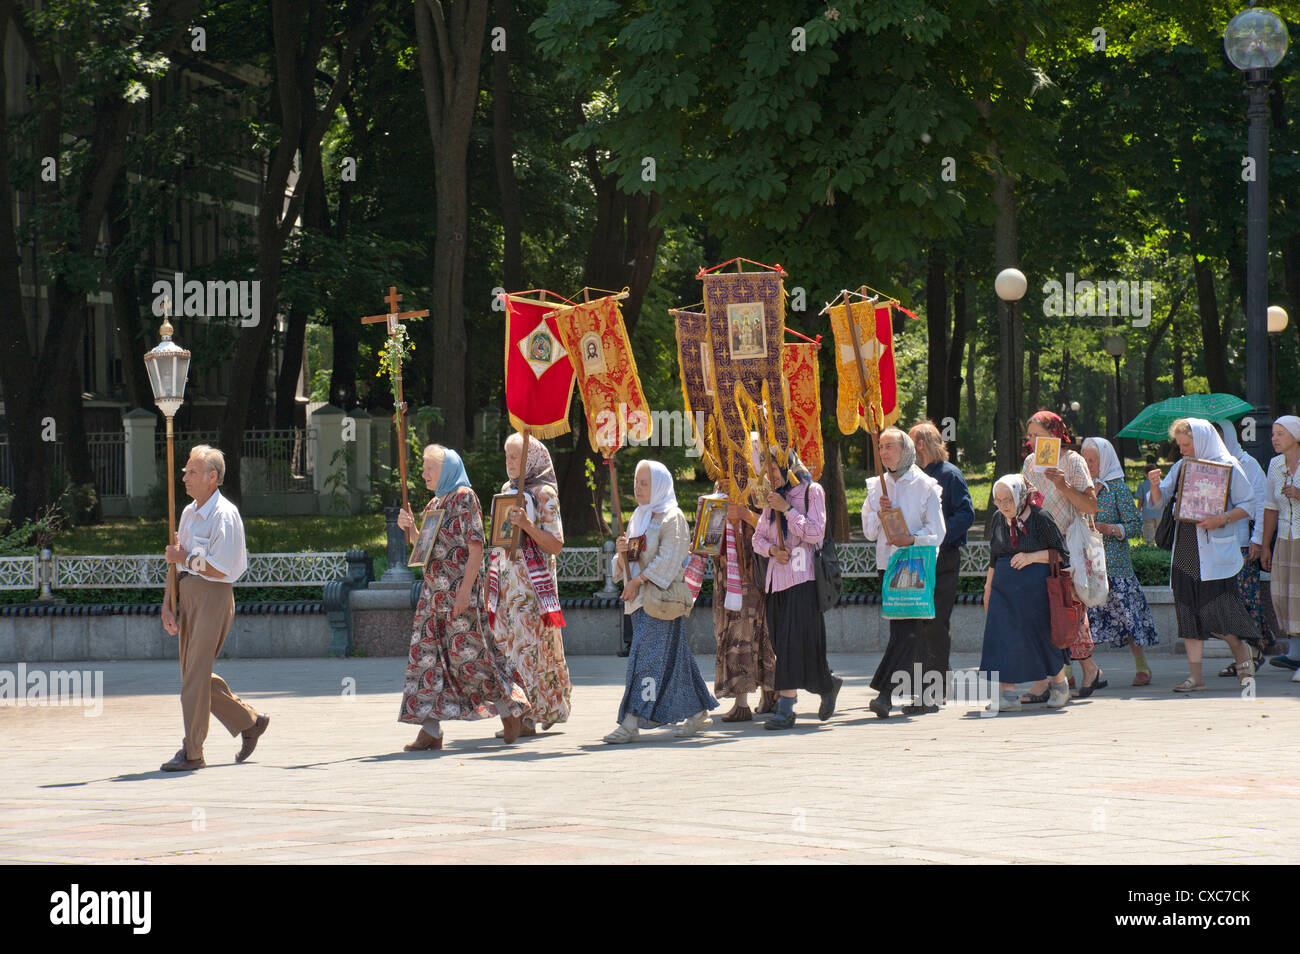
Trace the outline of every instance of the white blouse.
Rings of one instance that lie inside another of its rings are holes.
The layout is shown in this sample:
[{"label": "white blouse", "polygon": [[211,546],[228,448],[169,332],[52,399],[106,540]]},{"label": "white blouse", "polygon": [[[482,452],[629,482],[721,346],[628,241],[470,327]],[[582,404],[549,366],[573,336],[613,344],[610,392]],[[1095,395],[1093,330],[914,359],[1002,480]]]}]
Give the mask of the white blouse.
[{"label": "white blouse", "polygon": [[[909,532],[914,538],[914,545],[938,547],[947,532],[942,510],[942,486],[914,465],[898,480],[886,473],[884,479],[889,490],[890,502],[901,511]],[[873,477],[867,480],[867,496],[861,512],[864,533],[868,540],[876,541],[876,557],[878,569],[887,569],[890,557],[896,548],[887,542],[879,519],[880,479]]]},{"label": "white blouse", "polygon": [[1277,455],[1270,460],[1266,478],[1266,492],[1264,509],[1276,511],[1278,516],[1277,532],[1279,539],[1293,539],[1300,538],[1300,516],[1295,513],[1295,502],[1283,495],[1282,490],[1287,483],[1300,488],[1300,477],[1287,471],[1284,455]]}]

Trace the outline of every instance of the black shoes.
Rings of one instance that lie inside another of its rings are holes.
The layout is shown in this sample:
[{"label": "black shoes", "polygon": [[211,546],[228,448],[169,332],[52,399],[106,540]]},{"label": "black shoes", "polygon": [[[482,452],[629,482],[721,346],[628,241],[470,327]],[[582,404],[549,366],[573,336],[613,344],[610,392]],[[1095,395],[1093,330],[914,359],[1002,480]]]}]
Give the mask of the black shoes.
[{"label": "black shoes", "polygon": [[914,715],[935,713],[940,711],[940,707],[936,705],[921,705],[914,704],[903,706],[901,710],[904,715]]},{"label": "black shoes", "polygon": [[826,721],[833,715],[838,695],[843,685],[843,680],[837,677],[833,677],[833,684],[830,692],[821,696],[821,701],[818,713],[818,717],[820,721]]},{"label": "black shoes", "polygon": [[884,694],[880,694],[869,702],[869,708],[875,713],[878,718],[883,719],[889,718],[891,706],[888,696]]}]

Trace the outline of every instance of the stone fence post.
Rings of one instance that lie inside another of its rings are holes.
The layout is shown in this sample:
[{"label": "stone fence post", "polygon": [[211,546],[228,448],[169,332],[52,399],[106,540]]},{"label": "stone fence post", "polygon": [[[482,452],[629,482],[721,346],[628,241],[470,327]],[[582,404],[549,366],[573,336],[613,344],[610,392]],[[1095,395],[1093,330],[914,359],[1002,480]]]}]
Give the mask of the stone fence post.
[{"label": "stone fence post", "polygon": [[159,478],[157,461],[155,456],[157,420],[156,413],[137,407],[123,416],[125,468],[125,491],[130,512],[137,515],[143,513],[148,496]]}]

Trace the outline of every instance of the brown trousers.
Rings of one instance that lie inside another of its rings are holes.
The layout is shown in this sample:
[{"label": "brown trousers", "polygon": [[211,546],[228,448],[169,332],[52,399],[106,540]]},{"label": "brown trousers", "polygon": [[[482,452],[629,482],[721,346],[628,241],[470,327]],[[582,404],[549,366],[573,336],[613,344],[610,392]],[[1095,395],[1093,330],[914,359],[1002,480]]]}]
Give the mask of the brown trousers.
[{"label": "brown trousers", "polygon": [[185,748],[187,759],[203,758],[203,746],[209,729],[209,714],[215,715],[233,737],[252,727],[257,717],[256,711],[232,692],[224,680],[212,671],[234,617],[233,585],[182,573],[179,582],[179,657],[182,681],[181,699],[185,734]]}]

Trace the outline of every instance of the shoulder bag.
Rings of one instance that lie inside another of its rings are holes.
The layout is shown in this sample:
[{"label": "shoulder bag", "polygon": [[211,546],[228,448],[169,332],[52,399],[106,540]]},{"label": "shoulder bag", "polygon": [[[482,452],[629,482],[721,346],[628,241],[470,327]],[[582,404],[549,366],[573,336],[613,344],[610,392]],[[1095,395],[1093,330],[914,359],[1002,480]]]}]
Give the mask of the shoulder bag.
[{"label": "shoulder bag", "polygon": [[1060,566],[1060,556],[1056,549],[1050,549],[1049,554],[1049,574],[1046,579],[1046,583],[1050,613],[1052,644],[1059,649],[1067,649],[1075,642],[1086,618],[1086,608],[1076,597],[1070,569],[1062,570]]}]

